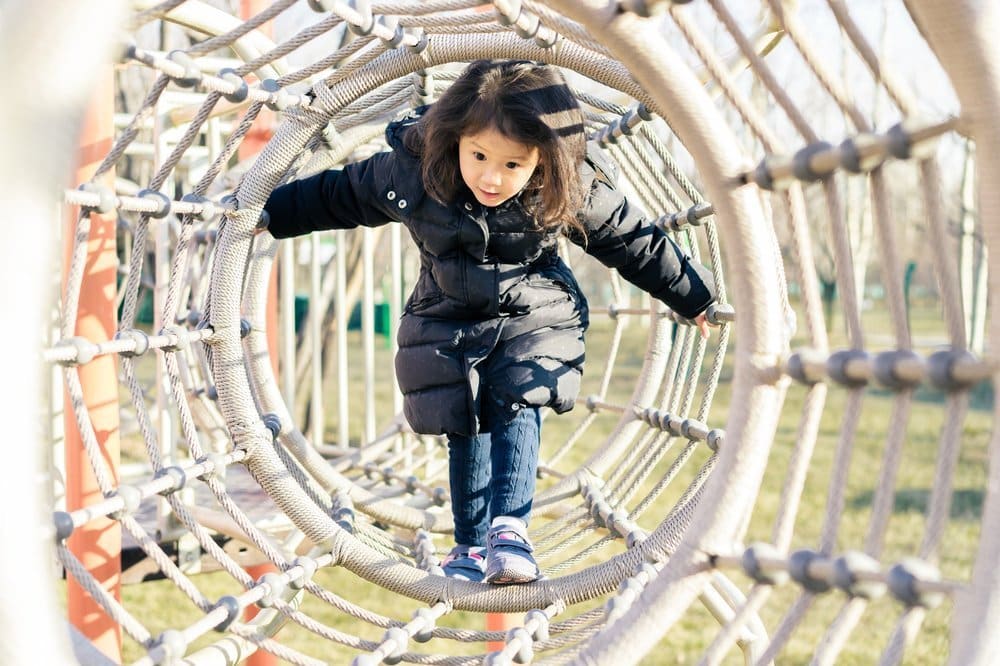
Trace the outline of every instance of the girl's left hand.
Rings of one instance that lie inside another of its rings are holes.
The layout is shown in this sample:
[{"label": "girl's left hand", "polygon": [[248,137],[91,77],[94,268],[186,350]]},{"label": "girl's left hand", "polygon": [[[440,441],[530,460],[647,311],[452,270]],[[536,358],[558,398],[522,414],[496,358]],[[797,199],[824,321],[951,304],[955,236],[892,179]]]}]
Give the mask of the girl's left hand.
[{"label": "girl's left hand", "polygon": [[693,321],[699,330],[702,338],[707,340],[709,337],[709,331],[710,325],[706,318],[706,314],[703,312],[696,316]]}]

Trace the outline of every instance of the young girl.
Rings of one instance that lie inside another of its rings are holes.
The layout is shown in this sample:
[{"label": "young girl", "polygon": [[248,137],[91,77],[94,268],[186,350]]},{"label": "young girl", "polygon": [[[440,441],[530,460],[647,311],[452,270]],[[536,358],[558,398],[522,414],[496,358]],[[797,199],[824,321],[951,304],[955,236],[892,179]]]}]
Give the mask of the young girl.
[{"label": "young girl", "polygon": [[436,103],[388,126],[386,136],[390,151],[277,188],[266,203],[270,234],[280,239],[319,230],[374,226],[394,221],[406,224],[420,252],[421,269],[400,321],[395,367],[404,399],[404,415],[416,433],[447,435],[455,546],[442,563],[447,576],[496,584],[525,583],[541,577],[526,530],[534,494],[540,435],[540,407],[551,407],[557,414],[571,409],[578,394],[584,359],[584,332],[588,325],[588,305],[570,269],[557,255],[557,241],[563,234],[610,268],[697,324],[707,336],[704,312],[716,297],[712,275],[683,252],[616,189],[614,168],[596,146],[585,141],[583,113],[557,69],[530,61],[474,61]]}]

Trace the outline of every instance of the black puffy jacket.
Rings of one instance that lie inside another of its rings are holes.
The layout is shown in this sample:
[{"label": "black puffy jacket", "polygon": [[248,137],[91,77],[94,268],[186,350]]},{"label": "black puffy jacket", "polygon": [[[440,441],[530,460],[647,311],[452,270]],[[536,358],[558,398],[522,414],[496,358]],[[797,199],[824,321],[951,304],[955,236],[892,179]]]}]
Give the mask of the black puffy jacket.
[{"label": "black puffy jacket", "polygon": [[[318,230],[376,226],[395,220],[406,225],[420,251],[421,269],[398,329],[397,379],[404,396],[404,414],[416,433],[473,435],[479,431],[480,400],[493,399],[511,414],[523,406],[548,406],[560,413],[571,409],[579,392],[584,358],[584,332],[588,325],[588,305],[569,267],[558,257],[555,233],[539,231],[516,197],[494,208],[483,207],[467,190],[448,206],[437,202],[423,189],[419,159],[404,148],[401,134],[418,119],[413,117],[389,124],[386,134],[391,151],[276,188],[266,204],[272,236],[281,239]],[[685,317],[695,317],[715,300],[713,275],[689,257],[614,187],[614,167],[593,143],[580,170],[581,178],[591,183],[587,204],[579,216],[587,231],[585,251]]]}]

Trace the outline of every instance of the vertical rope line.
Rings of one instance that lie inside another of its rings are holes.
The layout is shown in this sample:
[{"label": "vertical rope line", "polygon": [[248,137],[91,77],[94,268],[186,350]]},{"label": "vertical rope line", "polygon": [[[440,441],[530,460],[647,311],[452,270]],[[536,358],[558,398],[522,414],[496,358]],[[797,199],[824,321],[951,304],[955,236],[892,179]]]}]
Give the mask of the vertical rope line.
[{"label": "vertical rope line", "polygon": [[70,400],[74,416],[88,461],[91,467],[100,490],[105,497],[115,491],[116,482],[108,463],[103,454],[95,432],[89,410],[86,405],[78,367],[66,367],[63,372],[64,381]]},{"label": "vertical rope line", "polygon": [[880,60],[872,47],[865,38],[860,28],[851,16],[843,0],[827,0],[828,5],[834,14],[838,22],[871,72],[874,79],[881,84],[905,116],[912,116],[916,108],[916,103],[911,94],[895,76],[885,60]]},{"label": "vertical rope line", "polygon": [[836,279],[841,288],[841,300],[847,327],[849,343],[853,349],[863,349],[863,338],[859,307],[853,269],[852,253],[845,226],[842,224],[844,219],[842,202],[833,178],[824,179],[823,184],[829,214],[831,239],[834,245]]},{"label": "vertical rope line", "polygon": [[835,102],[852,122],[858,131],[870,131],[870,127],[864,116],[856,106],[850,102],[849,98],[841,83],[822,65],[823,59],[812,48],[803,28],[793,12],[786,12],[781,0],[768,0],[772,10],[782,23],[786,32],[805,62],[814,73],[817,79]]},{"label": "vertical rope line", "polygon": [[844,604],[837,616],[827,629],[814,654],[809,666],[832,666],[842,650],[853,629],[861,618],[868,605],[868,601],[860,597],[850,597]]},{"label": "vertical rope line", "polygon": [[880,167],[870,174],[871,192],[874,206],[875,226],[879,244],[881,257],[882,283],[886,291],[885,301],[888,306],[898,349],[907,350],[911,348],[910,334],[906,308],[906,299],[903,290],[902,268],[899,259],[893,214],[889,202],[889,195],[884,170]]},{"label": "vertical rope line", "polygon": [[864,387],[850,390],[848,394],[841,429],[841,433],[837,446],[831,474],[825,517],[819,543],[820,552],[827,555],[836,547],[838,530],[845,500],[845,494],[855,435],[860,417],[862,403],[864,396]]},{"label": "vertical rope line", "polygon": [[911,644],[926,615],[926,609],[919,607],[910,607],[902,614],[890,639],[878,662],[878,666],[894,666],[901,663],[906,647]]},{"label": "vertical rope line", "polygon": [[94,176],[95,180],[112,168],[124,154],[126,149],[138,135],[143,124],[153,116],[157,102],[170,81],[168,76],[160,73],[151,87],[145,98],[125,129],[119,134],[111,150],[99,166]]},{"label": "vertical rope line", "polygon": [[955,467],[959,456],[963,422],[967,413],[970,399],[968,391],[962,391],[948,396],[945,409],[946,421],[941,434],[938,456],[935,462],[935,474],[929,504],[929,510],[924,538],[918,551],[921,558],[935,560],[948,520],[951,506]]},{"label": "vertical rope line", "polygon": [[792,241],[792,250],[798,278],[801,289],[801,300],[804,312],[809,344],[819,351],[824,353],[828,348],[828,341],[816,271],[814,270],[815,260],[812,249],[811,233],[808,227],[802,188],[796,182],[787,192],[784,199],[788,211]]},{"label": "vertical rope line", "polygon": [[737,22],[722,0],[708,0],[710,5],[736,43],[744,57],[746,57],[756,75],[786,115],[799,134],[809,143],[817,142],[819,138],[793,100],[789,97],[785,88],[778,80],[761,55],[758,54],[753,46],[739,27]]},{"label": "vertical rope line", "polygon": [[795,444],[790,457],[772,534],[772,542],[782,552],[789,548],[794,531],[795,519],[801,502],[805,480],[809,470],[827,394],[827,384],[819,383],[810,387],[804,399],[803,411],[795,439]]},{"label": "vertical rope line", "polygon": [[769,666],[776,658],[790,637],[795,628],[804,617],[815,599],[815,594],[804,590],[789,609],[771,638],[765,650],[755,662],[753,666]]},{"label": "vertical rope line", "polygon": [[668,12],[711,75],[715,83],[719,86],[727,100],[736,110],[739,116],[763,144],[766,150],[772,153],[781,150],[782,142],[768,127],[764,121],[745,98],[736,91],[735,82],[715,51],[697,28],[689,13],[675,5],[668,5]]},{"label": "vertical rope line", "polygon": [[679,197],[670,187],[665,178],[653,164],[648,152],[637,148],[635,137],[630,137],[628,141],[620,141],[610,146],[615,161],[625,169],[629,175],[629,181],[638,185],[634,188],[646,201],[644,207],[651,216],[655,211],[678,211],[684,207]]},{"label": "vertical rope line", "polygon": [[958,282],[955,261],[946,251],[950,247],[947,217],[943,208],[939,167],[935,159],[920,160],[920,171],[922,178],[922,189],[927,216],[930,222],[928,230],[932,261],[941,291],[941,301],[945,316],[951,346],[958,350],[967,350],[967,340],[961,295]]},{"label": "vertical rope line", "polygon": [[906,436],[906,428],[913,400],[913,390],[900,391],[894,400],[885,450],[877,484],[875,485],[872,503],[872,513],[865,542],[865,552],[877,558],[881,553],[884,543],[885,536],[894,507],[897,474],[901,462]]},{"label": "vertical rope line", "polygon": [[128,635],[142,645],[148,647],[152,638],[151,634],[147,628],[143,625],[102,586],[64,543],[60,542],[55,545],[56,553],[60,561],[70,574],[123,630]]}]

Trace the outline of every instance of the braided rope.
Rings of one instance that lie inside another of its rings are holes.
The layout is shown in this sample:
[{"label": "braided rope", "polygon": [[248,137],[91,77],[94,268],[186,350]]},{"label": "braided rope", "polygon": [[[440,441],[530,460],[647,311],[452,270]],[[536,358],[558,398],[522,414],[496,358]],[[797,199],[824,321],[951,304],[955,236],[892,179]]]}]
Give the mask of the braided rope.
[{"label": "braided rope", "polygon": [[[862,177],[871,199],[874,240],[896,357],[866,355],[877,342],[865,310],[863,244],[845,219],[855,202],[832,161],[861,146],[862,135],[834,150],[819,146],[824,123],[781,85],[759,41],[787,36],[799,64],[826,91],[821,101],[864,133],[869,122],[792,3],[769,0],[766,27],[752,34],[722,0],[709,0],[715,21],[675,4],[661,21],[639,17],[647,2],[495,2],[491,13],[468,0],[307,3],[323,12],[279,44],[258,40],[261,25],[285,18],[298,3],[282,0],[243,22],[195,2],[141,3],[132,26],[170,20],[208,37],[177,51],[200,61],[131,46],[130,65],[152,73],[147,93],[97,169],[100,177],[119,167],[179,87],[193,84],[198,100],[167,116],[180,131],[155,135],[163,154],[139,176],[154,194],[91,188],[64,192],[63,201],[80,206],[64,291],[60,331],[43,360],[66,365],[62,381],[103,501],[61,515],[56,550],[65,569],[148,654],[136,663],[164,662],[225,620],[233,607],[213,602],[134,514],[133,500],[165,494],[169,529],[193,536],[200,550],[245,591],[233,597],[238,609],[267,600],[259,621],[223,627],[237,661],[260,649],[297,665],[323,662],[270,637],[287,624],[360,653],[357,662],[480,663],[483,658],[408,651],[424,633],[457,642],[506,641],[489,663],[509,663],[533,651],[548,663],[635,663],[675,626],[696,598],[719,620],[706,639],[703,663],[721,663],[734,641],[752,664],[781,659],[833,569],[831,554],[845,532],[867,408],[875,378],[894,394],[863,550],[877,558],[889,543],[897,484],[910,461],[902,453],[918,389],[945,392],[944,419],[918,558],[955,566],[943,547],[966,443],[974,387],[996,374],[996,360],[962,355],[968,347],[958,271],[949,246],[949,185],[927,139],[959,132],[992,146],[993,87],[981,85],[991,57],[978,52],[980,13],[963,4],[952,13],[915,0],[907,6],[946,65],[962,101],[962,117],[889,131],[878,148],[918,174],[949,350],[924,358],[917,354],[904,292],[904,244],[894,171],[877,166]],[[392,245],[398,293],[408,276],[396,233],[336,234],[336,261],[320,268],[321,239],[310,239],[314,285],[307,322],[288,362],[296,384],[316,384],[287,403],[273,371],[265,333],[270,273],[281,263],[282,280],[297,279],[296,253],[253,234],[264,200],[276,185],[384,148],[378,137],[385,122],[414,103],[430,101],[456,76],[447,66],[477,57],[516,57],[550,61],[602,87],[577,91],[594,135],[605,142],[651,216],[669,209],[668,227],[697,260],[706,249],[723,304],[736,303],[707,344],[670,312],[634,307],[616,276],[610,276],[605,365],[589,379],[597,392],[577,402],[587,410],[545,462],[532,533],[547,580],[527,587],[487,588],[434,576],[438,536],[451,530],[440,440],[414,437],[376,392],[373,284]],[[152,635],[139,614],[114,601],[64,544],[67,534],[98,517],[110,517],[202,615],[181,631]],[[996,640],[982,634],[998,607],[991,573],[998,539],[984,533],[973,573],[941,584],[930,573],[846,571],[887,583],[904,606],[881,660],[897,664],[926,624],[927,593],[973,599],[979,616],[954,610],[953,663],[984,663]],[[735,544],[770,518],[772,547],[785,554],[804,525],[798,524],[813,467],[830,483],[815,565],[782,562],[806,590],[785,610],[770,638],[757,617],[768,604],[783,605],[762,573],[744,599],[723,573]],[[114,340],[75,338],[93,211],[111,205],[127,237],[118,334]],[[119,363],[151,481],[121,484],[104,458],[79,376],[97,357]],[[409,622],[366,610],[299,572],[333,566],[417,603],[419,613]],[[827,0],[837,27],[906,122],[922,111],[839,0]],[[833,353],[816,275],[817,218],[828,228],[849,350]],[[335,443],[325,442],[322,378],[345,381],[355,338],[363,344],[364,399],[338,402]],[[847,651],[869,603],[849,593],[815,648],[814,663],[832,663]],[[433,621],[454,609],[481,612],[530,611],[522,626],[508,634],[435,627]],[[777,507],[754,506],[775,436],[794,438]],[[156,306],[163,329],[147,336],[139,319],[150,248],[167,256]],[[281,113],[282,123],[264,152],[228,171],[265,104]],[[260,521],[222,475],[236,461],[283,519]],[[767,113],[716,46],[726,33],[784,118]],[[304,597],[387,632],[380,638],[341,630],[300,609]],[[255,582],[215,536],[236,539],[281,572]],[[238,54],[237,78],[258,72],[267,84],[245,86],[213,71],[208,55],[225,47]],[[832,467],[814,456],[825,411],[842,410]],[[606,598],[609,604],[552,623],[553,639],[534,635],[542,611],[550,620],[578,604]],[[615,376],[644,332],[641,367],[623,391]],[[807,349],[790,354],[795,305],[805,316]],[[799,179],[773,197],[748,172]],[[808,145],[786,165],[781,158],[790,130]],[[355,302],[366,312],[357,338],[346,323]],[[204,490],[219,509],[187,504],[195,489]],[[321,45],[323,55],[290,67],[305,46]],[[756,149],[768,152],[757,173],[746,169]],[[724,415],[713,408],[719,388],[730,393]],[[295,425],[311,401],[309,436]],[[641,47],[651,39],[666,46],[656,59]],[[995,157],[979,149],[986,183]],[[983,524],[998,510],[992,495],[984,505]],[[990,192],[982,203],[984,221],[997,205]],[[203,164],[183,158],[210,144]],[[185,656],[211,664],[211,648]],[[199,29],[200,11],[222,21]],[[777,422],[788,395],[792,420]],[[694,68],[720,92],[713,100]],[[379,433],[376,418],[393,421]]]}]

